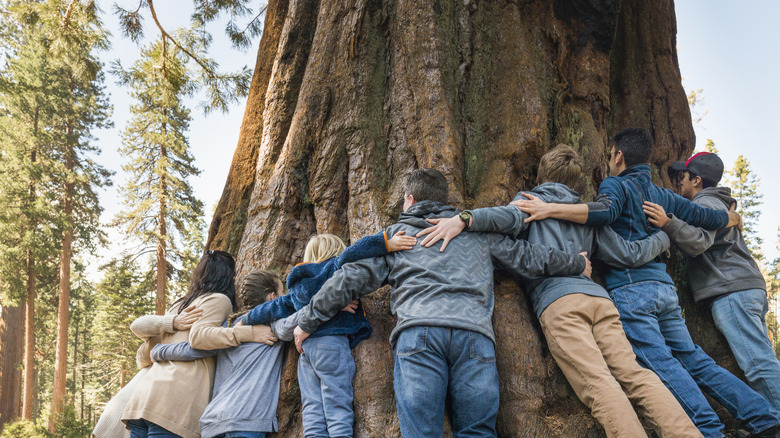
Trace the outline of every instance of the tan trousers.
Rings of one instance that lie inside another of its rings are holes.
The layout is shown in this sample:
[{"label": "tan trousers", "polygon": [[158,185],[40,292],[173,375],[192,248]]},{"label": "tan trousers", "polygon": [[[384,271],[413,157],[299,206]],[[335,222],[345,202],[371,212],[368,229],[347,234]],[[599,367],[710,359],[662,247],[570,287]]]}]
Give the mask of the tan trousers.
[{"label": "tan trousers", "polygon": [[697,429],[677,401],[655,374],[639,365],[631,346],[625,335],[617,310],[611,300],[582,294],[571,294],[557,300],[546,308],[539,319],[552,355],[582,402],[591,410],[592,414],[603,426],[608,437],[634,438],[647,436],[631,403],[635,404],[642,415],[651,422],[661,437],[703,437]]}]

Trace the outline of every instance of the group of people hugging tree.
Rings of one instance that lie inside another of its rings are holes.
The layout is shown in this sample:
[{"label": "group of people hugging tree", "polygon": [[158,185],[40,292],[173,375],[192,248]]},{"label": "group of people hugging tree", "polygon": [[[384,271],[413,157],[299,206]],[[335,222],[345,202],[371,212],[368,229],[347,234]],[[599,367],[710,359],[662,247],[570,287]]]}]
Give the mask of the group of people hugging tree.
[{"label": "group of people hugging tree", "polygon": [[[581,203],[574,188],[582,172],[582,162],[574,148],[559,144],[540,159],[535,189],[518,193],[510,205],[462,211],[448,204],[448,180],[434,168],[411,171],[404,183],[403,211],[395,224],[348,247],[336,235],[316,234],[307,244],[303,261],[288,274],[285,286],[274,272],[258,270],[246,274],[236,290],[233,258],[226,252],[207,250],[194,272],[188,293],[174,303],[165,315],[139,317],[129,328],[144,341],[136,358],[141,371],[108,405],[95,430],[95,436],[258,438],[279,430],[276,418],[284,341],[294,341],[300,355],[297,372],[301,395],[304,437],[353,437],[353,348],[373,332],[359,299],[389,283],[391,310],[398,322],[389,337],[394,353],[393,382],[400,432],[405,437],[442,437],[446,400],[449,399],[454,437],[495,437],[500,394],[492,319],[494,305],[493,272],[496,267],[520,276],[552,355],[576,394],[611,437],[646,437],[638,412],[659,437],[722,437],[724,427],[703,393],[712,397],[741,422],[740,437],[776,437],[780,431],[780,368],[768,335],[766,285],[742,238],[729,189],[718,186],[724,165],[715,154],[699,153],[668,168],[679,193],[653,185],[650,161],[654,142],[647,129],[631,128],[615,134],[608,157],[609,173],[593,202]],[[672,243],[687,256],[689,282],[696,303],[710,308],[716,325],[728,342],[748,384],[718,365],[691,340],[679,305],[677,291],[662,259]],[[591,280],[591,256],[607,266],[603,286]]]}]

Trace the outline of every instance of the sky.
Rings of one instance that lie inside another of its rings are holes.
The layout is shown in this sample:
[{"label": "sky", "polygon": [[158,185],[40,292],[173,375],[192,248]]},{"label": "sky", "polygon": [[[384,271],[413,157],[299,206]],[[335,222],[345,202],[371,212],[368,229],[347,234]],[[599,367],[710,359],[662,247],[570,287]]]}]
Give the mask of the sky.
[{"label": "sky", "polygon": [[[758,230],[764,241],[764,251],[769,261],[780,255],[776,248],[780,216],[780,191],[771,188],[780,188],[780,137],[772,129],[780,126],[780,89],[775,82],[780,76],[780,36],[773,30],[780,19],[780,2],[769,0],[734,1],[730,0],[678,0],[676,4],[678,57],[686,93],[694,89],[703,89],[704,102],[699,109],[703,119],[695,127],[698,150],[702,150],[708,138],[714,140],[727,169],[732,167],[739,153],[745,156],[760,179],[759,191],[764,195]],[[197,106],[201,99],[197,96],[189,101],[192,119],[189,135],[190,147],[202,174],[190,180],[196,194],[206,205],[206,223],[210,222],[213,209],[221,195],[237,142],[246,99],[232,106],[227,113],[212,112],[207,117]],[[99,131],[97,145],[103,149],[99,159],[104,166],[115,171],[114,186],[101,192],[101,202],[105,209],[101,219],[107,223],[123,208],[117,190],[128,178],[121,170],[122,159],[116,150],[120,145],[120,134],[130,118],[129,107],[132,103],[126,88],[117,85],[115,79],[109,75],[106,84],[113,106],[114,128]],[[232,48],[223,31],[224,22],[217,22],[208,27],[214,37],[211,53],[224,70],[236,70],[246,65],[253,68],[256,58],[257,40],[246,53]],[[140,47],[121,35],[116,17],[105,2],[104,20],[113,35],[111,49],[100,56],[106,63],[119,58],[126,67],[137,59]],[[190,1],[156,2],[158,17],[168,31],[188,24]],[[111,245],[99,252],[99,260],[104,261],[120,252],[129,239],[117,229],[109,230]],[[150,18],[145,23],[147,43],[160,35]],[[98,278],[97,264],[91,264],[90,277]],[[119,4],[130,8],[138,3],[119,0]]]}]

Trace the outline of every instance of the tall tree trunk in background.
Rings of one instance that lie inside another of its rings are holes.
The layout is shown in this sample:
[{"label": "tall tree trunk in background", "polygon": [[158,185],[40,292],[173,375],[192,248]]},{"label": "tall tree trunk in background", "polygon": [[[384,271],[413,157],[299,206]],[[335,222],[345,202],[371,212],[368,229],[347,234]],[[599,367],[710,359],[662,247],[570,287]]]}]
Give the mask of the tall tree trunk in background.
[{"label": "tall tree trunk in background", "polygon": [[[539,156],[560,142],[578,149],[588,169],[578,185],[585,199],[592,198],[604,175],[610,137],[623,128],[638,126],[650,129],[657,142],[651,164],[658,170],[692,150],[695,139],[676,56],[676,25],[672,1],[569,0],[520,2],[343,0],[269,1],[264,31],[240,135],[227,183],[211,224],[208,247],[237,254],[238,279],[255,267],[289,272],[302,258],[307,239],[316,232],[336,233],[352,242],[396,221],[401,208],[403,176],[414,168],[433,167],[443,172],[450,183],[452,204],[465,208],[506,204],[519,189],[532,189]],[[575,396],[552,359],[519,285],[501,274],[496,278],[494,323],[501,395],[498,428],[500,436],[571,437],[603,436],[602,430]],[[368,295],[363,302],[375,333],[353,351],[357,366],[355,385],[356,437],[399,436],[392,389],[393,354],[387,340],[395,321],[389,310],[388,289]],[[296,356],[288,347],[278,414],[281,436],[297,437],[301,430],[299,398],[294,380]],[[684,300],[694,336],[710,352],[725,353],[708,316]],[[668,184],[664,172],[657,172],[658,184]]]},{"label": "tall tree trunk in background", "polygon": [[[63,211],[65,218],[65,226],[63,231],[62,246],[60,261],[60,276],[59,292],[55,365],[49,426],[49,430],[53,433],[58,417],[62,414],[65,401],[68,356],[67,352],[68,342],[69,308],[71,285],[70,286],[73,231],[72,227],[73,219],[73,208],[74,182],[70,180],[70,174],[74,172],[75,158],[75,151],[71,145],[66,145],[65,158],[65,171],[67,180],[64,185],[63,202]],[[72,128],[69,124],[66,130],[66,137],[69,141],[73,133]]]},{"label": "tall tree trunk in background", "polygon": [[30,249],[28,248],[26,258],[26,294],[25,331],[24,387],[23,404],[23,418],[27,420],[33,420],[33,414],[34,374],[35,366],[35,345],[34,322],[35,309],[34,305],[35,297],[35,284],[36,280],[34,268],[34,260]]},{"label": "tall tree trunk in background", "polygon": [[[160,206],[158,214],[158,231],[156,255],[156,315],[164,315],[166,310],[166,291],[167,269],[167,256],[166,247],[167,229],[166,225],[167,211],[167,205],[166,201],[168,192],[166,174],[160,176],[159,188],[160,192]],[[161,145],[160,160],[167,169],[167,149],[165,145]],[[163,142],[166,141],[167,133],[166,123],[162,123],[162,134]],[[163,110],[163,116],[167,115],[167,110]]]},{"label": "tall tree trunk in background", "polygon": [[0,431],[4,424],[20,416],[21,405],[22,377],[21,365],[23,361],[24,333],[24,306],[14,306],[2,305],[2,312],[0,316]]}]

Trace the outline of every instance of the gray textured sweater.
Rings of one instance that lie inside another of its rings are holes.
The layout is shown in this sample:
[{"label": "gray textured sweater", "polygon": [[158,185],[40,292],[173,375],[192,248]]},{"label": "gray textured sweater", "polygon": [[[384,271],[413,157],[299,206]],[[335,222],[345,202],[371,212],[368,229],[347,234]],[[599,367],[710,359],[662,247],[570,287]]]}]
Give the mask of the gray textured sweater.
[{"label": "gray textured sweater", "polygon": [[[585,259],[577,254],[569,254],[546,247],[532,245],[528,242],[497,234],[464,232],[450,242],[445,252],[440,252],[440,243],[429,248],[417,245],[412,249],[345,265],[328,280],[303,310],[299,325],[304,331],[311,333],[351,301],[386,284],[393,286],[390,301],[391,311],[397,318],[397,324],[390,336],[390,341],[393,345],[399,333],[408,327],[424,325],[441,326],[475,331],[495,340],[491,320],[494,305],[493,286],[494,265],[520,275],[530,276],[553,275],[572,275],[581,273],[585,267]],[[402,214],[399,221],[387,229],[389,237],[402,230],[408,235],[415,235],[421,230],[432,225],[425,219],[454,216],[458,211],[453,207],[430,201],[423,201],[415,204]]]}]

